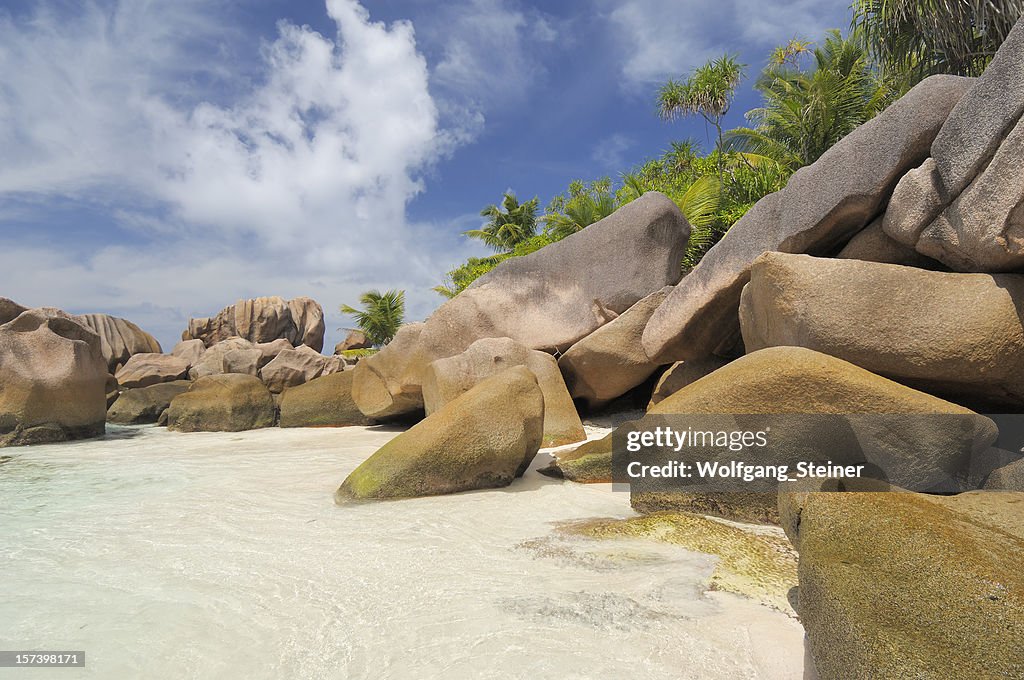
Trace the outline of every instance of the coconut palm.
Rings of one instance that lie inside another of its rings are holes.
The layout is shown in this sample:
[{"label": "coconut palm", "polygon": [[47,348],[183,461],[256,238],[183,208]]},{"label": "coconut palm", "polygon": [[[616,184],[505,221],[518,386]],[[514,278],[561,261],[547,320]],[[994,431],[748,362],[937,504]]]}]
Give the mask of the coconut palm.
[{"label": "coconut palm", "polygon": [[560,240],[612,214],[618,208],[609,178],[605,178],[588,184],[576,179],[570,183],[567,197],[563,195],[556,197],[548,208],[547,214],[542,218],[545,223],[545,234],[553,240]]},{"label": "coconut palm", "polygon": [[539,202],[537,198],[520,203],[513,192],[505,192],[501,207],[493,204],[488,206],[481,211],[480,215],[490,219],[482,228],[463,232],[469,237],[479,239],[496,252],[510,252],[517,245],[536,235],[537,225],[537,214]]},{"label": "coconut palm", "polygon": [[403,322],[405,309],[405,291],[392,289],[382,293],[376,290],[367,291],[359,297],[363,310],[354,308],[348,305],[340,305],[340,311],[355,318],[358,327],[372,344],[377,347],[387,344],[394,336]]},{"label": "coconut palm", "polygon": [[724,145],[722,119],[728,112],[733,100],[736,89],[745,72],[745,66],[729,55],[725,55],[698,68],[684,81],[670,80],[659,89],[657,100],[659,114],[669,121],[679,117],[697,114],[716,129],[717,148],[719,152],[718,166],[720,183],[723,179],[724,167],[723,159]]},{"label": "coconut palm", "polygon": [[904,90],[930,74],[943,73],[974,76],[980,74],[1024,11],[1024,0],[853,0],[854,26],[863,30],[873,55],[889,76],[900,79]]},{"label": "coconut palm", "polygon": [[813,69],[803,70],[786,65],[770,64],[756,85],[764,97],[765,106],[750,111],[746,116],[755,125],[730,131],[727,136],[730,148],[745,153],[748,161],[770,159],[789,172],[812,163],[848,133],[880,112],[891,100],[894,93],[874,69],[865,44],[858,31],[845,38],[833,30],[823,44],[813,50]]}]

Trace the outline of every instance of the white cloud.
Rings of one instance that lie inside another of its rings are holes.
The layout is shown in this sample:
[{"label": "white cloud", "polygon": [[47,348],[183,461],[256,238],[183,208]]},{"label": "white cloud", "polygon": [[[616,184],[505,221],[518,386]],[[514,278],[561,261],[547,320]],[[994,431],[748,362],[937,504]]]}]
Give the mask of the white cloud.
[{"label": "white cloud", "polygon": [[626,152],[634,146],[634,140],[628,136],[620,133],[616,133],[599,141],[592,152],[591,159],[600,165],[601,169],[621,170],[627,163]]},{"label": "white cloud", "polygon": [[100,240],[49,238],[62,248],[40,248],[28,233],[18,237],[2,222],[0,273],[3,294],[29,304],[51,304],[79,310],[147,309],[164,341],[190,316],[209,314],[243,295],[313,295],[329,309],[371,286],[408,288],[412,316],[423,316],[440,299],[428,289],[467,248],[456,230],[407,223],[405,206],[423,187],[420,178],[433,162],[466,140],[464,131],[440,129],[438,108],[428,89],[429,74],[409,22],[375,23],[356,0],[328,0],[325,9],[338,28],[333,37],[282,21],[277,39],[264,45],[256,67],[240,67],[237,56],[243,41],[221,27],[231,24],[215,5],[194,0],[170,3],[121,0],[112,4],[87,3],[78,15],[56,15],[44,6],[28,21],[0,20],[0,196],[45,213],[45,197],[80,200],[106,209],[113,225]]},{"label": "white cloud", "polygon": [[441,57],[434,71],[433,80],[438,86],[468,100],[470,110],[477,110],[521,102],[535,81],[545,73],[545,68],[537,53],[537,48],[556,41],[559,33],[549,20],[535,11],[520,10],[505,0],[469,0],[461,3],[441,5],[431,21],[423,23],[431,36],[441,47]]},{"label": "white cloud", "polygon": [[602,3],[608,9],[607,18],[623,52],[621,70],[628,88],[677,77],[726,51],[730,44],[765,52],[793,37],[817,40],[830,28],[844,28],[849,22],[848,5],[843,3],[827,6],[819,0],[697,0],[683,4],[675,0],[630,0]]}]

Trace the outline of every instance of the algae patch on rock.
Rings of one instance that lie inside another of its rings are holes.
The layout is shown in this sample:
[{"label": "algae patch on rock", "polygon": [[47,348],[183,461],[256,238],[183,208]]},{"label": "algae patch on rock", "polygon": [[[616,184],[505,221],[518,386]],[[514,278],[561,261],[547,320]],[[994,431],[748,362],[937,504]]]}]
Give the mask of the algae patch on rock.
[{"label": "algae patch on rock", "polygon": [[794,615],[788,600],[788,592],[798,584],[796,554],[781,532],[763,527],[742,528],[737,525],[693,514],[678,512],[660,512],[626,520],[596,519],[567,525],[562,528],[564,532],[591,538],[610,539],[648,539],[668,543],[691,551],[717,556],[718,562],[710,579],[709,588],[745,596],[767,606]]}]

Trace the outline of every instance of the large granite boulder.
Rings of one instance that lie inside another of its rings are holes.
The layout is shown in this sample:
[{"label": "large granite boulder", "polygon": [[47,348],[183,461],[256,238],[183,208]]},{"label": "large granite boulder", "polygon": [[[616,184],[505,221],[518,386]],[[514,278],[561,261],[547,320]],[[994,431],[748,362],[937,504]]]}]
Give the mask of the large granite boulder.
[{"label": "large granite boulder", "polygon": [[419,411],[424,408],[422,393],[422,374],[426,367],[421,367],[416,359],[416,349],[425,323],[412,323],[401,326],[385,350],[361,360],[355,365],[352,392],[354,401],[364,414],[377,420],[390,419]]},{"label": "large granite boulder", "polygon": [[243,338],[233,337],[217,343],[205,351],[189,371],[190,378],[194,380],[202,376],[232,373],[237,373],[258,376],[260,370],[268,364],[280,353],[294,348],[287,339],[279,339],[271,342],[255,344]]},{"label": "large granite boulder", "polygon": [[[775,347],[758,351],[732,362],[661,401],[638,423],[648,430],[660,425],[681,426],[669,416],[711,414],[875,414],[887,417],[867,422],[838,422],[823,431],[820,419],[785,420],[787,430],[771,435],[788,446],[773,448],[774,455],[791,455],[793,460],[745,461],[752,464],[788,463],[793,471],[797,460],[816,460],[823,453],[840,465],[864,462],[864,449],[885,456],[891,478],[896,483],[929,481],[939,485],[951,478],[966,479],[976,454],[989,448],[999,434],[994,422],[967,409],[881,377],[845,361],[808,349],[797,347]],[[635,510],[647,513],[662,510],[678,510],[720,515],[746,521],[778,522],[776,496],[764,493],[721,492],[696,489],[693,493],[645,489],[641,483],[631,485],[631,502]],[[723,461],[734,455],[725,449],[720,452]]]},{"label": "large granite boulder", "polygon": [[663,373],[656,384],[648,405],[648,409],[652,408],[665,399],[678,391],[717,370],[729,362],[719,357],[712,356],[705,359],[681,362],[676,362]]},{"label": "large granite boulder", "polygon": [[931,144],[950,111],[973,81],[948,75],[928,77],[881,114],[857,128],[825,153],[817,162],[798,171],[783,190],[760,200],[704,257],[697,267],[676,287],[652,317],[643,335],[644,351],[664,362],[703,358],[715,353],[729,353],[739,340],[737,312],[741,290],[749,279],[751,263],[763,252],[774,251],[828,255],[880,215],[901,176],[926,160]]},{"label": "large granite boulder", "polygon": [[799,590],[797,610],[807,634],[808,649],[820,678],[1024,678],[1024,655],[1020,647],[1024,628],[1024,524],[1024,494],[975,492],[949,497],[904,493],[821,493],[803,494],[796,511],[800,522],[785,525],[799,552]]},{"label": "large granite boulder", "polygon": [[15,319],[22,313],[29,309],[7,298],[0,297],[0,325],[5,324]]},{"label": "large granite boulder", "polygon": [[333,373],[285,390],[281,397],[280,406],[280,427],[337,427],[375,424],[372,420],[363,415],[356,406],[351,396],[353,371]]},{"label": "large granite boulder", "polygon": [[890,209],[894,216],[886,218],[885,229],[892,237],[959,271],[972,272],[1013,271],[1024,265],[1024,190],[1019,179],[1019,168],[1024,148],[1024,125],[1020,121],[1024,106],[1024,26],[1019,24],[1012,31],[991,63],[949,115],[932,145],[931,158],[920,170],[907,174],[894,194]]},{"label": "large granite boulder", "polygon": [[273,359],[260,369],[259,375],[272,393],[278,394],[289,388],[306,383],[322,374],[326,361],[326,357],[309,347],[304,345],[294,349],[284,349]]},{"label": "large granite boulder", "polygon": [[1024,459],[1020,459],[992,471],[986,480],[983,488],[987,490],[998,490],[1024,492]]},{"label": "large granite boulder", "polygon": [[325,327],[323,311],[319,304],[306,296],[287,301],[280,297],[274,296],[239,301],[218,313],[215,317],[190,319],[188,328],[182,335],[182,340],[201,339],[208,348],[235,335],[255,343],[264,343],[279,339],[286,339],[292,346],[306,345],[318,352],[322,351]]},{"label": "large granite boulder", "polygon": [[[434,360],[459,354],[480,338],[509,337],[526,348],[561,353],[656,290],[676,283],[681,276],[680,263],[689,238],[690,227],[676,205],[662,194],[651,192],[623,207],[610,216],[566,238],[529,255],[507,259],[434,312],[421,327],[414,342],[391,343],[374,356],[360,361],[358,370],[364,370],[354,395],[362,411],[371,417],[414,411],[422,406],[422,377],[427,366]],[[384,394],[391,392],[395,404],[388,406]],[[366,384],[370,379],[381,383],[373,389]]]},{"label": "large granite boulder", "polygon": [[484,380],[515,366],[525,366],[534,374],[544,397],[544,432],[542,446],[549,447],[560,446],[586,440],[586,433],[555,360],[550,354],[528,349],[508,338],[485,338],[475,342],[463,353],[433,362],[428,366],[423,381],[423,395],[426,412],[428,416]]},{"label": "large granite boulder", "polygon": [[208,375],[195,380],[187,391],[173,398],[167,411],[168,429],[185,432],[208,431],[241,431],[274,426],[276,411],[272,395],[259,379],[251,375],[241,374]]},{"label": "large granite boulder", "polygon": [[744,344],[749,351],[775,346],[801,346],[841,358],[873,372],[924,390],[984,405],[1024,406],[1024,332],[1020,312],[1024,305],[1024,276],[1011,274],[962,274],[926,271],[902,266],[767,252],[753,263],[751,281],[743,291],[740,313]]},{"label": "large granite boulder", "polygon": [[188,377],[189,365],[185,359],[171,355],[152,353],[141,353],[133,355],[128,360],[117,372],[115,376],[119,385],[124,388],[139,388],[166,382],[176,381]]},{"label": "large granite boulder", "polygon": [[132,355],[140,353],[162,353],[162,348],[157,340],[130,321],[105,314],[86,314],[71,317],[76,321],[90,329],[98,335],[100,339],[102,353],[110,373],[115,374],[118,367],[125,364]]},{"label": "large granite boulder", "polygon": [[337,343],[334,350],[334,354],[338,355],[345,351],[361,349],[368,349],[372,347],[372,344],[363,332],[359,330],[349,330],[344,340]]},{"label": "large granite boulder", "polygon": [[612,483],[612,433],[602,438],[590,441],[571,450],[552,453],[553,460],[546,466],[537,470],[541,474],[578,483]]},{"label": "large granite boulder", "polygon": [[206,350],[206,347],[202,340],[194,339],[192,340],[184,340],[176,344],[172,350],[171,355],[184,360],[190,368],[199,362]]},{"label": "large granite boulder", "polygon": [[598,408],[641,384],[655,373],[661,364],[647,355],[640,340],[650,317],[673,288],[666,287],[645,297],[615,319],[598,329],[575,344],[559,358],[558,365],[565,379],[565,383],[573,399],[581,400],[590,408]]},{"label": "large granite boulder", "polygon": [[115,424],[128,425],[156,423],[167,409],[174,398],[188,390],[191,384],[188,380],[179,380],[171,382],[166,382],[139,388],[125,390],[107,410],[107,421]]},{"label": "large granite boulder", "polygon": [[544,398],[533,372],[523,366],[518,366],[488,378],[385,445],[352,472],[338,489],[335,498],[338,503],[366,500],[419,497],[506,486],[524,473],[539,449],[543,434]]},{"label": "large granite boulder", "polygon": [[893,239],[883,230],[883,218],[878,218],[851,239],[836,256],[839,259],[848,259],[901,265],[933,270],[945,269],[942,264],[917,252],[914,248]]},{"label": "large granite boulder", "polygon": [[91,437],[103,434],[105,425],[107,368],[98,335],[59,309],[41,308],[24,311],[14,319],[0,326],[0,446],[22,445]]}]

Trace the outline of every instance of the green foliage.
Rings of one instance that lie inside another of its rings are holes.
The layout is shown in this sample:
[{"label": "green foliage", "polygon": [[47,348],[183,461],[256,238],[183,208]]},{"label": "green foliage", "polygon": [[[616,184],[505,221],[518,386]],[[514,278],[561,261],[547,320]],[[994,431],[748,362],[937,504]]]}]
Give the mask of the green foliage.
[{"label": "green foliage", "polygon": [[579,231],[613,213],[617,207],[610,178],[604,178],[588,184],[578,179],[571,182],[566,193],[555,197],[549,205],[542,219],[545,223],[544,233],[553,240],[559,240]]},{"label": "green foliage", "polygon": [[340,305],[340,311],[355,318],[358,327],[375,347],[384,345],[391,341],[404,319],[405,305],[405,291],[391,289],[383,293],[376,290],[367,291],[360,296],[360,303],[364,306],[362,310],[346,305]]},{"label": "green foliage", "polygon": [[453,298],[461,292],[478,278],[489,272],[506,259],[531,253],[555,241],[549,235],[541,233],[517,244],[512,251],[485,258],[471,258],[465,263],[447,273],[444,285],[433,287],[434,291],[449,299]]},{"label": "green foliage", "polygon": [[866,44],[858,32],[844,39],[838,31],[832,31],[821,46],[812,51],[813,65],[808,69],[791,66],[789,62],[779,66],[774,59],[762,74],[756,86],[764,97],[765,105],[749,112],[746,116],[755,126],[731,130],[727,136],[730,148],[746,153],[748,159],[770,160],[789,173],[812,163],[848,133],[877,114],[890,102],[891,91],[872,66]]},{"label": "green foliage", "polygon": [[514,193],[506,192],[503,198],[502,207],[492,204],[483,209],[479,215],[490,219],[481,229],[465,231],[465,235],[482,241],[496,252],[510,252],[518,244],[536,235],[539,199],[535,198],[520,204]]},{"label": "green foliage", "polygon": [[377,353],[380,349],[370,348],[365,348],[361,349],[355,349],[343,350],[341,354],[344,358],[355,359],[371,356]]},{"label": "green foliage", "polygon": [[899,90],[904,91],[928,75],[943,73],[971,76],[980,75],[1016,22],[1024,13],[1024,3],[1020,0],[853,0],[853,25],[863,31],[872,56],[882,68],[886,76],[899,84]]}]

